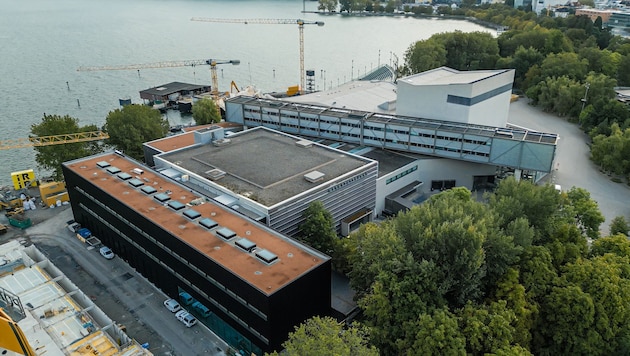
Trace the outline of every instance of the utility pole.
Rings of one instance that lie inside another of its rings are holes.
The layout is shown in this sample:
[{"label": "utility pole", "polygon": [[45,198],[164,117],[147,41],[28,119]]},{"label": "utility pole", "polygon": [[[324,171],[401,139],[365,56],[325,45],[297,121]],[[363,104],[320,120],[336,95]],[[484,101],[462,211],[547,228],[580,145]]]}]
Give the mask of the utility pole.
[{"label": "utility pole", "polygon": [[590,87],[590,83],[586,82],[588,83],[585,83],[585,94],[583,99],[581,99],[582,103],[581,113],[584,109],[585,105],[587,101],[587,97],[588,91]]}]

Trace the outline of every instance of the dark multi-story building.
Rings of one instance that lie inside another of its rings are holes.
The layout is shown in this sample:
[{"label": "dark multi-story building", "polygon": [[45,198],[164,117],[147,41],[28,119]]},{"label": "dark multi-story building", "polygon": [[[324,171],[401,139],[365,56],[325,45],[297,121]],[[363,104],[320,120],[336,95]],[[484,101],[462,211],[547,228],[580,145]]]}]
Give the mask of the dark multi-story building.
[{"label": "dark multi-story building", "polygon": [[330,314],[331,270],[329,257],[280,234],[257,222],[218,204],[169,178],[117,153],[108,153],[63,163],[63,170],[75,219],[89,229],[139,272],[168,294],[176,298],[203,323],[236,349],[257,354],[279,349],[293,327],[311,316]]}]

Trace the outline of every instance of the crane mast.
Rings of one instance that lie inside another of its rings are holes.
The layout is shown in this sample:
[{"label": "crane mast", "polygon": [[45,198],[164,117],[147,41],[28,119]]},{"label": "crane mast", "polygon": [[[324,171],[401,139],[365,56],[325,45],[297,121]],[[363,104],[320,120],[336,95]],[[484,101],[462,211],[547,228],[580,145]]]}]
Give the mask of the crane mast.
[{"label": "crane mast", "polygon": [[324,26],[324,22],[320,21],[307,21],[300,19],[227,19],[215,18],[193,17],[191,21],[226,23],[260,24],[297,24],[299,31],[299,53],[300,75],[300,93],[303,94],[305,85],[304,53],[304,24],[311,24],[319,26]]}]

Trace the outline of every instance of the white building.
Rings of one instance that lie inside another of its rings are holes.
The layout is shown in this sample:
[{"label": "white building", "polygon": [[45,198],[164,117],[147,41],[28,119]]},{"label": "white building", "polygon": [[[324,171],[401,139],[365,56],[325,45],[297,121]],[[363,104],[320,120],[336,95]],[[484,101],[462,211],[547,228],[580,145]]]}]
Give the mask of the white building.
[{"label": "white building", "polygon": [[439,120],[497,127],[506,127],[512,86],[515,71],[511,69],[497,70],[460,71],[446,67],[441,67],[435,69],[409,76],[398,80],[396,111],[397,115],[429,118]]}]

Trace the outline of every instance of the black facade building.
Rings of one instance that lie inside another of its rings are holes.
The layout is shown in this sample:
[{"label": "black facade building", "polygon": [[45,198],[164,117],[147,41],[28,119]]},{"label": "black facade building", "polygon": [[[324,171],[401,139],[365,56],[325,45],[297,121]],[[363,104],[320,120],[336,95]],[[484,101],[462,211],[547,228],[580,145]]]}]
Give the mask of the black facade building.
[{"label": "black facade building", "polygon": [[141,166],[137,162],[118,154],[103,154],[64,163],[63,170],[75,219],[89,229],[117,254],[169,295],[179,300],[185,308],[237,350],[257,354],[280,349],[292,328],[311,316],[329,314],[331,298],[331,265],[329,257],[277,233],[258,223],[221,206],[160,174]]}]

